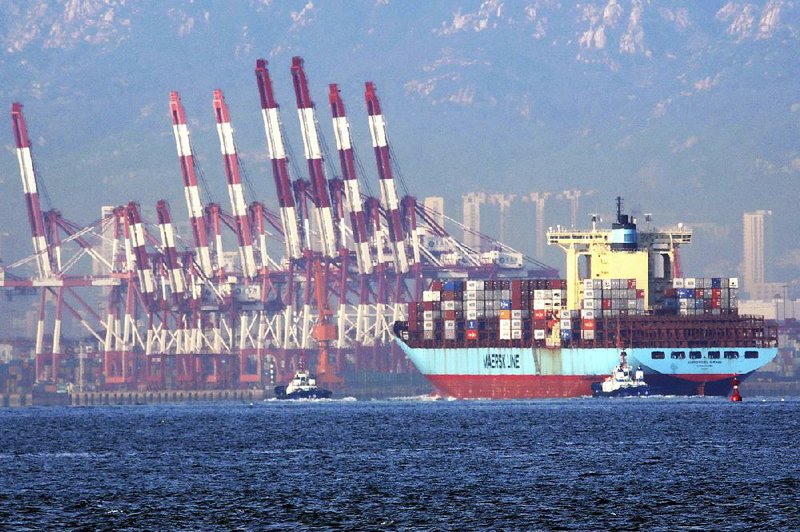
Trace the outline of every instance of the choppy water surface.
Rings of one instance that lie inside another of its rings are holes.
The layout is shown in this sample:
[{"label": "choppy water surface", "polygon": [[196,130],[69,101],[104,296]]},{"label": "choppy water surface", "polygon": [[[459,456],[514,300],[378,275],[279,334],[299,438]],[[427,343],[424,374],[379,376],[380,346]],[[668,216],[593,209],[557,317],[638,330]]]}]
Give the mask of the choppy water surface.
[{"label": "choppy water surface", "polygon": [[363,402],[348,401],[235,403],[199,405],[0,409],[0,528],[208,529],[383,529],[668,530],[800,530],[800,400],[747,400],[740,404],[709,398],[649,398],[643,399],[508,402],[407,400]]}]

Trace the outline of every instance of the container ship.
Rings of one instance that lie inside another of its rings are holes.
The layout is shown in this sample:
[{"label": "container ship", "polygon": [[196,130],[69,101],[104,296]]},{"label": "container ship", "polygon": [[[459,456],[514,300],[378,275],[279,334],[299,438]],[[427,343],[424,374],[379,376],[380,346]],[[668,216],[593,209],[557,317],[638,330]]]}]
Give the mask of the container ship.
[{"label": "container ship", "polygon": [[691,231],[682,227],[671,230],[639,230],[635,220],[622,213],[622,199],[617,197],[617,215],[610,231],[598,229],[596,217],[590,231],[556,229],[547,233],[548,244],[559,246],[566,254],[566,279],[507,279],[489,280],[455,279],[433,281],[420,300],[408,304],[407,320],[394,323],[395,339],[412,362],[442,395],[458,398],[485,398],[498,399],[575,397],[592,395],[592,384],[604,380],[625,354],[628,364],[642,368],[651,394],[672,395],[729,395],[736,377],[740,382],[777,355],[777,325],[759,317],[738,314],[738,278],[689,278],[676,275],[679,245],[691,243]]}]

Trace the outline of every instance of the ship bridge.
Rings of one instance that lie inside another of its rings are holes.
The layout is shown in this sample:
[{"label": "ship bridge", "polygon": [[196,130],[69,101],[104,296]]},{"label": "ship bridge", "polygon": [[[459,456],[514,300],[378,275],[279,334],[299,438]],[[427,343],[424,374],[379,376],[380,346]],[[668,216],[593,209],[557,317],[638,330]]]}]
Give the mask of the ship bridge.
[{"label": "ship bridge", "polygon": [[[644,287],[645,292],[644,296],[649,306],[656,302],[649,297],[651,292],[659,293],[663,286],[671,285],[677,258],[677,250],[679,246],[691,243],[692,233],[690,229],[680,226],[673,228],[636,231],[636,225],[632,224],[635,245],[618,246],[615,230],[600,230],[593,224],[592,230],[578,230],[558,227],[547,232],[547,245],[556,245],[566,252],[567,307],[571,310],[581,309],[583,279],[636,279],[636,287]],[[585,257],[584,268],[581,272],[581,257]]]}]

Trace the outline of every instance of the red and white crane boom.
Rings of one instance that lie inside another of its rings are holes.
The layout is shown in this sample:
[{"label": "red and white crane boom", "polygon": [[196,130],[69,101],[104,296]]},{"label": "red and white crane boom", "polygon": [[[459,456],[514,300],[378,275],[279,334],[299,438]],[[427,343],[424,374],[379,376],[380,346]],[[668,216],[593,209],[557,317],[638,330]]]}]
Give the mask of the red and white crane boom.
[{"label": "red and white crane boom", "polygon": [[275,98],[266,60],[258,58],[255,72],[261,101],[262,115],[267,141],[269,155],[272,165],[274,178],[285,238],[286,254],[287,258],[298,259],[302,257],[302,243],[299,229],[297,212],[290,179],[287,168],[287,157],[281,127],[279,108]]},{"label": "red and white crane boom", "polygon": [[344,183],[344,190],[345,200],[349,214],[355,247],[359,274],[371,274],[373,268],[361,196],[356,171],[350,128],[345,109],[337,84],[329,84],[329,99],[331,108],[333,125]]},{"label": "red and white crane boom", "polygon": [[133,252],[140,289],[145,300],[148,304],[152,303],[155,291],[155,285],[153,273],[150,267],[148,256],[146,250],[146,245],[144,225],[139,210],[138,205],[134,202],[129,202],[127,210],[127,214],[130,231],[129,235],[131,248]]},{"label": "red and white crane boom", "polygon": [[306,76],[303,67],[303,60],[299,57],[293,57],[291,70],[297,102],[298,112],[304,145],[305,155],[308,162],[312,198],[315,208],[315,216],[320,235],[323,254],[329,258],[335,258],[337,254],[337,244],[328,185],[324,170],[323,160],[313,102],[310,97]]},{"label": "red and white crane boom", "polygon": [[221,90],[217,89],[214,93],[213,102],[217,127],[223,159],[233,217],[235,221],[242,269],[244,276],[249,279],[253,279],[257,274],[250,230],[248,221],[247,210],[239,169],[239,163],[235,145],[229,110]]},{"label": "red and white crane boom", "polygon": [[173,123],[173,130],[185,188],[185,196],[194,238],[194,244],[197,254],[197,260],[204,276],[209,277],[213,276],[213,270],[210,255],[204,217],[204,209],[199,192],[196,172],[185,111],[181,102],[179,93],[172,91],[170,95],[170,107]]},{"label": "red and white crane boom", "polygon": [[366,82],[365,98],[369,117],[369,126],[376,159],[381,188],[381,202],[387,216],[390,240],[393,248],[395,268],[398,273],[407,273],[409,269],[409,262],[406,250],[399,201],[393,175],[384,118],[381,112],[380,105],[373,82]]},{"label": "red and white crane boom", "polygon": [[185,290],[185,285],[182,268],[179,262],[175,244],[174,229],[171,220],[170,212],[168,203],[161,199],[157,204],[157,213],[164,258],[171,290],[176,303],[183,298]]},{"label": "red and white crane boom", "polygon": [[41,209],[36,176],[31,153],[31,146],[22,110],[22,103],[13,103],[11,112],[16,145],[16,149],[32,234],[32,241],[40,279],[50,277],[53,273],[51,256],[46,236],[44,218]]}]

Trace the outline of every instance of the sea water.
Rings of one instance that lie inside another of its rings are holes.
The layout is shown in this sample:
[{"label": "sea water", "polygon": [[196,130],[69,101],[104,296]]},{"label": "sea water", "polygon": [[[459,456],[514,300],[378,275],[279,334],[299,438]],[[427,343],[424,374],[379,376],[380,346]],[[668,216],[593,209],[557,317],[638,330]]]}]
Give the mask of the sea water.
[{"label": "sea water", "polygon": [[718,398],[649,398],[522,401],[455,401],[409,398],[390,401],[316,401],[6,409],[0,411],[0,529],[340,530],[800,530],[800,399],[749,399],[737,404]]}]

